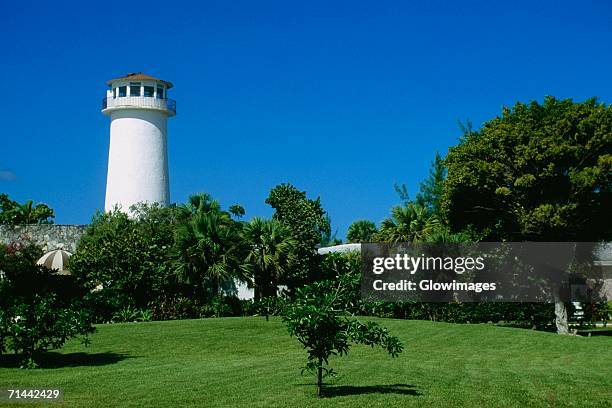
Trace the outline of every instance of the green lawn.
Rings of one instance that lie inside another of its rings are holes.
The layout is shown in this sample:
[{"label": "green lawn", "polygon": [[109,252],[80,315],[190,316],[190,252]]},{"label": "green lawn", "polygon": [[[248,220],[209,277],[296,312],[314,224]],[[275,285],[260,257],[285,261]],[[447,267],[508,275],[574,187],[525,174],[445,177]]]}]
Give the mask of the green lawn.
[{"label": "green lawn", "polygon": [[0,358],[0,387],[59,387],[65,390],[65,401],[52,406],[87,407],[219,406],[264,407],[274,406],[293,407],[341,406],[352,407],[395,406],[454,407],[612,406],[612,337],[562,337],[555,334],[487,325],[461,325],[416,321],[377,319],[403,340],[405,349],[398,359],[392,359],[382,351],[362,346],[355,347],[349,356],[333,360],[333,366],[339,374],[328,388],[329,397],[322,399],[314,397],[313,377],[299,375],[305,356],[296,340],[288,336],[282,323],[276,318],[267,323],[264,318],[225,318],[197,320],[101,325],[88,348],[73,340],[59,353],[50,353],[42,369],[26,370],[10,367],[14,362],[8,357]]}]

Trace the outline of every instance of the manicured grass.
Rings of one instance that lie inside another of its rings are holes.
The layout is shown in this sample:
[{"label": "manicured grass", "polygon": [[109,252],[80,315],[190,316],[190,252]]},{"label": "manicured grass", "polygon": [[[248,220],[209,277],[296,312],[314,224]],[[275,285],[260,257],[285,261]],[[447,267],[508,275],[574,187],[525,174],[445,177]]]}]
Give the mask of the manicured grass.
[{"label": "manicured grass", "polygon": [[517,407],[546,406],[603,407],[612,405],[612,337],[562,337],[555,334],[487,325],[461,325],[416,321],[377,319],[403,340],[406,349],[398,359],[392,359],[382,351],[357,345],[347,357],[333,359],[333,366],[339,374],[327,389],[328,398],[316,399],[312,376],[300,376],[305,354],[296,340],[288,336],[280,320],[273,318],[269,323],[262,318],[224,318],[216,319],[101,325],[88,348],[73,340],[58,353],[50,353],[41,369],[25,370],[10,367],[13,363],[10,357],[0,357],[0,387],[59,387],[65,389],[65,401],[52,406],[81,407],[175,407],[182,406],[301,407],[334,406],[357,407],[389,406],[456,407]]}]

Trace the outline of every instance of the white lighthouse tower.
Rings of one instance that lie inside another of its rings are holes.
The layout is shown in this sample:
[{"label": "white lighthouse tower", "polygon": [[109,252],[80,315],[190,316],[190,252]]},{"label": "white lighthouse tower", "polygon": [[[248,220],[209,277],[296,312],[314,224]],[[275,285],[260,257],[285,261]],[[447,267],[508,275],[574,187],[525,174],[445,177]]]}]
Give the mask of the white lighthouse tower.
[{"label": "white lighthouse tower", "polygon": [[137,203],[157,203],[164,206],[169,204],[169,183],[167,149],[167,119],[176,115],[176,105],[174,100],[168,98],[168,90],[172,87],[171,83],[140,73],[132,73],[123,77],[107,81],[109,88],[103,102],[102,113],[110,116],[110,142],[105,205],[105,211],[109,211],[118,206],[124,211],[129,211],[130,206]]}]

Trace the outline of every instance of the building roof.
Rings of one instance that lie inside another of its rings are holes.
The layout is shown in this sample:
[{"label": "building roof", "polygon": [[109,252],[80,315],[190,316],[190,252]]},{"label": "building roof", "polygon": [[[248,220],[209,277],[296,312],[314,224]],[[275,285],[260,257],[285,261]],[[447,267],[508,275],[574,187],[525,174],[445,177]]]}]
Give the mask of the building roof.
[{"label": "building roof", "polygon": [[107,85],[111,85],[116,81],[124,81],[151,80],[159,82],[164,83],[169,90],[173,85],[172,83],[144,74],[141,71],[136,73],[130,73],[122,77],[112,79],[107,81]]}]

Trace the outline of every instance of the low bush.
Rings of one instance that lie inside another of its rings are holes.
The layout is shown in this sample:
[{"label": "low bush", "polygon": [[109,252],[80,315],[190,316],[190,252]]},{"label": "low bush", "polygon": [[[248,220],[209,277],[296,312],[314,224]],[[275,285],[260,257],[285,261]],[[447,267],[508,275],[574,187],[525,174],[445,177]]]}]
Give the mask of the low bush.
[{"label": "low bush", "polygon": [[152,320],[175,320],[195,318],[201,317],[199,311],[202,305],[192,299],[181,296],[165,296],[165,295],[149,303],[149,308],[152,313]]},{"label": "low bush", "polygon": [[152,321],[152,311],[145,309],[139,309],[129,306],[122,309],[113,315],[112,322],[116,323],[123,322],[137,322]]},{"label": "low bush", "polygon": [[554,324],[554,306],[550,304],[530,303],[423,303],[413,302],[391,303],[378,302],[373,304],[364,304],[361,311],[365,314],[377,316],[416,320],[427,320],[454,323],[498,323],[521,327],[544,329]]},{"label": "low bush", "polygon": [[[355,314],[380,317],[419,320],[427,320],[454,323],[499,323],[521,327],[545,329],[554,324],[554,306],[550,304],[528,303],[462,303],[388,302],[364,302],[361,298],[360,290],[361,260],[359,253],[335,253],[327,254],[321,262],[323,274],[327,279],[338,280],[346,276],[350,281],[351,296],[346,297],[346,309]],[[570,303],[568,307],[568,313],[574,313]]]},{"label": "low bush", "polygon": [[85,300],[87,307],[91,310],[94,321],[95,324],[104,323],[108,323],[112,321],[114,316],[120,311],[128,307],[132,306],[132,302],[129,297],[113,288],[106,288],[91,292],[85,295]]}]

